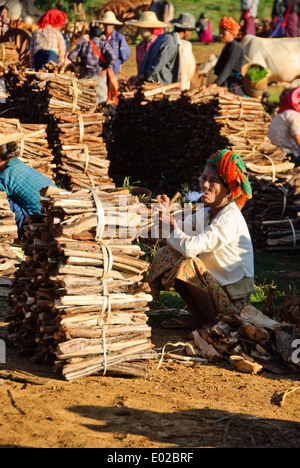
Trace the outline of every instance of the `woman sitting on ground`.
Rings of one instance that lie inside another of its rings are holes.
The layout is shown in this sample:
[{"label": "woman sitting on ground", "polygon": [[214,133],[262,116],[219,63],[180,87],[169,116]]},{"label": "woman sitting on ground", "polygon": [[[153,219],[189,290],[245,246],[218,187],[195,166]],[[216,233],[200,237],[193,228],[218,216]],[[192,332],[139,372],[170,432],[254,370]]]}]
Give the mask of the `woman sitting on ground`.
[{"label": "woman sitting on ground", "polygon": [[[207,207],[201,208],[204,219],[201,227],[196,224],[199,219],[199,211],[189,217],[183,222],[177,222],[169,213],[169,198],[163,194],[161,198],[161,223],[169,222],[171,234],[167,239],[168,245],[159,250],[149,273],[149,282],[154,299],[158,300],[160,290],[174,288],[186,302],[191,314],[181,320],[175,319],[163,322],[163,326],[170,328],[184,327],[197,328],[215,323],[219,315],[242,311],[242,307],[249,304],[250,295],[254,290],[253,248],[248,228],[241,211],[246,201],[252,197],[252,193],[245,166],[239,155],[226,149],[211,156],[200,179],[200,187],[202,192],[201,201]],[[194,233],[188,236],[187,232]]]}]

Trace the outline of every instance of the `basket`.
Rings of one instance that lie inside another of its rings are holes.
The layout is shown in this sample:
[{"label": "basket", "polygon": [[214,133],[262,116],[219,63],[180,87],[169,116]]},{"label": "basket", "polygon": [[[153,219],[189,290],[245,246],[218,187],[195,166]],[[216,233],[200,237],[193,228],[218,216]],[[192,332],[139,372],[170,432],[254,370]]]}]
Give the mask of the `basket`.
[{"label": "basket", "polygon": [[260,98],[266,89],[268,84],[268,78],[269,74],[266,75],[262,80],[256,81],[252,81],[246,78],[245,76],[250,66],[256,66],[262,69],[264,69],[264,67],[258,64],[254,63],[246,63],[241,69],[241,74],[242,86],[244,91],[247,96],[253,97]]}]

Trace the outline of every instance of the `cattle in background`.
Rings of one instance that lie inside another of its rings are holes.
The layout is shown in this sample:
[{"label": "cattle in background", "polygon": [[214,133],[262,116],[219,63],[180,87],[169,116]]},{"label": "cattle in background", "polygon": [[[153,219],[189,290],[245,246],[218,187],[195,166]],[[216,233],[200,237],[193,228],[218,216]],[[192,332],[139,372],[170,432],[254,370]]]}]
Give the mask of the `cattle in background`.
[{"label": "cattle in background", "polygon": [[149,10],[155,12],[156,15],[159,20],[168,23],[174,19],[175,11],[173,4],[170,2],[165,0],[163,1],[159,1],[153,0],[150,6]]},{"label": "cattle in background", "polygon": [[246,35],[241,42],[241,45],[250,62],[259,64],[267,69],[269,73],[269,81],[281,81],[291,82],[296,78],[300,76],[300,38],[266,38],[249,35]]}]

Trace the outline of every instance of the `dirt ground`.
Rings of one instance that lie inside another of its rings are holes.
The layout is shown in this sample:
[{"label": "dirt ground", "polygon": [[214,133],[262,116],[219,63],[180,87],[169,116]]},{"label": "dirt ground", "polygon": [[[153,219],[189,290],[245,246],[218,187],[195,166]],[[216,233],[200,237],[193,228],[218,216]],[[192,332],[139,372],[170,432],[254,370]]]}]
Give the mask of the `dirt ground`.
[{"label": "dirt ground", "polygon": [[[13,348],[7,347],[6,364],[0,364],[0,370],[21,370],[43,379],[41,385],[19,382],[9,379],[0,378],[0,398],[2,402],[2,416],[0,422],[0,448],[105,448],[126,449],[147,448],[158,449],[162,448],[175,449],[221,448],[228,447],[239,448],[254,447],[295,448],[300,446],[299,390],[288,395],[282,407],[280,403],[283,393],[299,380],[299,374],[278,375],[265,372],[256,375],[242,374],[225,363],[212,365],[165,360],[157,371],[158,360],[149,363],[150,373],[146,379],[125,378],[102,376],[92,376],[68,383],[52,372],[51,367],[34,364],[27,358],[18,356]],[[166,331],[156,324],[152,329],[152,341],[158,349],[168,342],[186,341],[186,331]],[[197,60],[206,57],[216,49],[220,50],[220,43],[213,46],[196,47],[200,50]],[[6,338],[6,310],[0,311],[0,338]],[[134,68],[133,56],[124,71],[129,76]]]}]

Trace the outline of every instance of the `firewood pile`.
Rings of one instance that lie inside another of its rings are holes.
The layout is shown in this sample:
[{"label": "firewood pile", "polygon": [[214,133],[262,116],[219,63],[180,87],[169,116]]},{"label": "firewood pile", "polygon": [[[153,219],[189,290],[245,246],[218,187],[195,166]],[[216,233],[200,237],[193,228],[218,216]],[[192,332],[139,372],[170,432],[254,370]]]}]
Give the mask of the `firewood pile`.
[{"label": "firewood pile", "polygon": [[14,43],[10,42],[2,42],[4,43],[0,43],[0,70],[4,71],[4,67],[6,67],[13,64],[18,64],[19,62],[19,54],[17,48],[17,47]]},{"label": "firewood pile", "polygon": [[300,300],[295,295],[286,299],[276,319],[269,316],[250,305],[244,307],[239,315],[223,316],[220,321],[213,326],[193,331],[186,342],[177,344],[176,352],[166,350],[168,343],[163,349],[161,361],[165,357],[186,361],[218,363],[224,361],[230,364],[238,371],[252,374],[256,374],[264,370],[277,374],[286,374],[291,372],[300,373],[300,367],[299,360],[293,356],[293,349],[295,345],[295,340],[299,340],[300,336],[299,326],[300,322]]},{"label": "firewood pile", "polygon": [[130,375],[143,376],[147,375],[147,360],[155,357],[151,340],[151,330],[147,323],[148,304],[152,299],[144,279],[149,264],[142,259],[143,253],[135,241],[129,226],[136,228],[140,222],[138,198],[131,195],[127,190],[119,189],[108,191],[82,189],[70,192],[50,187],[42,191],[42,204],[45,217],[44,221],[39,217],[29,217],[29,223],[22,241],[27,258],[18,271],[10,296],[14,326],[9,338],[22,354],[32,355],[34,359],[54,363],[55,370],[60,371],[66,380],[73,380],[83,376],[105,372]]},{"label": "firewood pile", "polygon": [[117,184],[130,174],[132,181],[138,180],[155,193],[166,193],[171,197],[186,184],[193,190],[199,189],[198,178],[208,157],[219,149],[228,148],[241,154],[248,170],[253,190],[253,198],[244,208],[243,213],[248,223],[255,245],[260,248],[273,250],[280,249],[299,248],[299,236],[300,170],[291,163],[284,150],[271,144],[267,136],[270,120],[266,114],[262,102],[256,99],[236,96],[221,88],[202,88],[180,93],[176,83],[168,87],[152,84],[145,85],[132,96],[121,98],[117,113],[113,110],[113,115],[105,131],[110,162],[110,173]]},{"label": "firewood pile", "polygon": [[53,126],[53,138],[56,138],[58,151],[57,152],[58,169],[57,170],[58,177],[62,185],[70,190],[82,187],[97,187],[103,190],[108,189],[112,189],[116,186],[108,173],[110,163],[106,146],[103,137],[103,125],[105,121],[105,116],[101,113],[90,112],[82,113],[71,113],[67,111],[56,118]]},{"label": "firewood pile", "polygon": [[56,167],[54,160],[53,152],[49,147],[47,133],[47,125],[43,124],[21,124],[18,119],[12,119],[0,118],[0,124],[1,134],[21,133],[23,136],[22,140],[18,142],[19,158],[25,163],[47,176],[52,180],[54,180],[55,175],[54,171]]},{"label": "firewood pile", "polygon": [[30,70],[10,67],[4,75],[4,79],[6,83],[9,99],[7,104],[8,112],[12,106],[12,115],[17,115],[21,122],[34,123],[49,123],[49,115],[57,115],[67,110],[71,112],[78,112],[95,111],[97,103],[96,98],[96,93],[97,83],[90,79],[77,79],[74,73],[69,72],[63,74],[59,74],[48,72],[37,72]]},{"label": "firewood pile", "polygon": [[12,247],[14,240],[18,237],[17,226],[15,220],[15,216],[11,209],[5,192],[0,191],[0,297],[8,297],[10,286],[11,286],[16,269],[20,261],[16,251],[17,248]]}]

